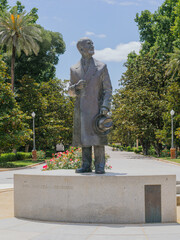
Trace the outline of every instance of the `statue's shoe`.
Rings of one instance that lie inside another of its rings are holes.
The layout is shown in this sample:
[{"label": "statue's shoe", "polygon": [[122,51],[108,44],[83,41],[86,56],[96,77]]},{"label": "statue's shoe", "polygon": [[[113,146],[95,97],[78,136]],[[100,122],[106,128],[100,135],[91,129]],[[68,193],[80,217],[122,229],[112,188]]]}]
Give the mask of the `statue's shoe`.
[{"label": "statue's shoe", "polygon": [[97,174],[104,174],[105,173],[104,169],[96,169],[95,172]]},{"label": "statue's shoe", "polygon": [[77,173],[81,173],[92,172],[91,168],[82,168],[84,167],[78,169],[77,168],[75,172]]}]

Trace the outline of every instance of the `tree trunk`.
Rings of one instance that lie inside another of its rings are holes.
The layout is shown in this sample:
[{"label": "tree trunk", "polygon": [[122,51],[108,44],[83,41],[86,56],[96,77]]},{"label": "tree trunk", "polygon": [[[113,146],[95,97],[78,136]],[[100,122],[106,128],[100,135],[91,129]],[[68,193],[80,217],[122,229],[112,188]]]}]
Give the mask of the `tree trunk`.
[{"label": "tree trunk", "polygon": [[157,157],[160,157],[162,149],[162,144],[157,142],[158,143],[154,144],[155,152],[156,150]]},{"label": "tree trunk", "polygon": [[11,65],[11,82],[12,92],[14,92],[14,74],[15,62],[15,58],[16,48],[13,44],[12,52]]},{"label": "tree trunk", "polygon": [[150,142],[148,140],[145,140],[141,141],[141,142],[143,149],[143,155],[148,155],[148,153],[150,146]]},{"label": "tree trunk", "polygon": [[26,145],[25,146],[25,152],[29,152],[29,144],[28,144]]}]

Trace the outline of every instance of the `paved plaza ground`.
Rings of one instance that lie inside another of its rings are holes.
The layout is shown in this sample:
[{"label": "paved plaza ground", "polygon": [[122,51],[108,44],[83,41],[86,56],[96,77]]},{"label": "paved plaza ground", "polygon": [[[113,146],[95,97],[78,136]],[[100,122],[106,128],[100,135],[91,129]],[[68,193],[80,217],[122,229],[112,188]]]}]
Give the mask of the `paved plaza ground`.
[{"label": "paved plaza ground", "polygon": [[[110,224],[78,224],[45,222],[19,219],[13,217],[13,177],[14,173],[37,173],[41,171],[43,165],[31,168],[13,171],[0,172],[0,240],[75,240],[114,240],[118,239],[123,240],[180,240],[180,226],[178,223],[166,224],[133,224],[135,225],[126,224],[122,225],[118,224],[114,225]],[[180,166],[173,164],[155,160],[154,158],[151,158],[126,152],[114,152],[107,146],[106,151],[110,156],[109,164],[112,164],[112,170],[107,170],[112,172],[119,173],[123,175],[130,175],[171,174],[175,174],[179,182],[180,180]],[[178,206],[177,210],[178,222],[180,222],[180,210]]]}]

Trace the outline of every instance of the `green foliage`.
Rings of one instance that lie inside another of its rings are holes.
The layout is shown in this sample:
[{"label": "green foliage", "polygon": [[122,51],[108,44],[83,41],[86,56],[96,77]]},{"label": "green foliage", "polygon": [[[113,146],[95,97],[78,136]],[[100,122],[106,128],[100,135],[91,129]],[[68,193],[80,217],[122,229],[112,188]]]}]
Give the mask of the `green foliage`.
[{"label": "green foliage", "polygon": [[157,137],[158,137],[163,145],[170,146],[171,144],[171,118],[170,111],[173,109],[175,112],[174,119],[173,117],[175,137],[174,140],[175,145],[178,146],[180,145],[180,137],[179,133],[180,123],[180,85],[178,82],[174,82],[168,87],[166,97],[166,112],[163,113],[163,128],[160,130],[156,132]]},{"label": "green foliage", "polygon": [[16,148],[26,143],[26,141],[31,139],[30,135],[31,131],[25,121],[27,117],[20,109],[14,97],[14,95],[11,90],[10,84],[7,83],[3,80],[7,77],[8,78],[6,71],[6,67],[1,58],[0,61],[0,146],[1,152],[10,151],[14,148]]},{"label": "green foliage", "polygon": [[143,151],[143,150],[142,146],[137,147],[139,148],[134,148],[134,152],[137,153],[142,153]]},{"label": "green foliage", "polygon": [[37,152],[37,159],[39,160],[43,160],[47,157],[44,155],[46,155],[44,151],[42,150],[38,151]]},{"label": "green foliage", "polygon": [[14,8],[13,13],[7,11],[2,13],[0,16],[0,44],[8,46],[7,47],[7,49],[12,50],[13,45],[15,47],[18,54],[20,55],[22,50],[23,50],[26,55],[32,54],[32,52],[37,55],[39,51],[39,46],[37,42],[38,41],[42,41],[42,39],[40,35],[40,29],[36,26],[32,24],[32,16],[24,11],[22,12],[18,12],[18,10]]},{"label": "green foliage", "polygon": [[169,54],[170,56],[170,60],[166,66],[167,70],[166,74],[172,76],[172,78],[173,80],[176,76],[176,78],[180,78],[180,48],[174,47],[174,52]]},{"label": "green foliage", "polygon": [[175,16],[175,18],[173,26],[172,25],[171,30],[175,39],[180,39],[180,1],[178,1],[175,6],[173,12],[173,13]]},{"label": "green foliage", "polygon": [[[37,27],[41,30],[41,36],[42,42],[39,43],[39,47],[40,49],[38,55],[32,54],[30,56],[26,56],[23,52],[21,55],[16,61],[15,72],[15,81],[17,86],[19,86],[18,84],[18,80],[23,78],[25,74],[36,80],[36,82],[42,82],[42,81],[46,82],[50,80],[51,79],[55,78],[56,68],[54,67],[58,64],[59,58],[59,56],[65,52],[65,43],[64,43],[62,35],[59,33],[46,30],[42,27],[41,26]],[[10,58],[6,58],[6,62],[8,63]]]},{"label": "green foliage", "polygon": [[0,155],[0,162],[3,163],[11,162],[15,161],[19,161],[29,159],[33,158],[32,157],[32,153],[18,152],[16,153],[5,153]]},{"label": "green foliage", "polygon": [[156,155],[156,151],[154,147],[152,146],[151,146],[148,152],[148,155],[155,156]]},{"label": "green foliage", "polygon": [[168,84],[167,80],[165,76],[165,69],[166,61],[156,58],[156,53],[152,57],[150,53],[145,55],[141,55],[134,58],[129,58],[126,64],[127,70],[123,75],[121,81],[121,85],[124,88],[119,89],[114,96],[113,101],[112,114],[113,120],[115,127],[112,133],[114,137],[114,141],[119,142],[126,145],[132,145],[138,138],[143,148],[145,154],[148,154],[148,149],[152,143],[157,148],[157,152],[161,148],[161,144],[156,137],[156,131],[163,128],[163,121],[162,114],[166,111],[165,100],[165,95],[167,91]]},{"label": "green foliage", "polygon": [[129,146],[128,145],[126,149],[128,152],[132,152],[134,150]]},{"label": "green foliage", "polygon": [[57,152],[54,150],[46,150],[46,154],[45,152],[46,156],[46,158],[51,157]]},{"label": "green foliage", "polygon": [[[34,111],[36,114],[35,123],[36,129],[36,142],[39,149],[53,149],[57,143],[62,141],[68,144],[71,142],[72,128],[73,100],[68,97],[66,91],[66,81],[62,83],[62,81],[55,78],[55,65],[58,63],[59,55],[64,53],[65,49],[65,44],[60,33],[48,31],[42,27],[34,24],[38,18],[37,9],[33,8],[29,13],[24,12],[25,7],[18,0],[15,7],[10,8],[6,0],[0,0],[0,7],[2,11],[0,15],[0,43],[3,54],[3,59],[9,64],[15,61],[15,52],[20,55],[16,60],[15,76],[16,84],[16,95],[14,95],[10,89],[9,78],[6,71],[10,72],[10,64],[8,70],[1,58],[0,61],[0,146],[1,152],[10,151],[24,145],[32,145],[32,141],[31,137],[32,121],[31,113]],[[14,85],[13,73],[14,71],[14,65],[11,64],[11,81],[13,87]],[[12,57],[8,54],[7,50],[12,50]],[[40,43],[37,45],[37,40]]]},{"label": "green foliage", "polygon": [[170,157],[170,150],[168,149],[164,149],[163,151],[162,149],[161,156],[162,157]]},{"label": "green foliage", "polygon": [[16,148],[20,146],[25,144],[26,141],[30,139],[30,136],[31,132],[29,129],[28,125],[24,123],[25,119],[27,118],[25,114],[20,110],[14,98],[13,94],[9,85],[4,83],[0,82],[0,106],[1,104],[0,113],[0,149],[4,151],[8,151],[11,149]]},{"label": "green foliage", "polygon": [[123,75],[120,82],[121,89],[117,90],[114,96],[113,101],[112,115],[114,124],[113,130],[111,134],[111,140],[127,145],[132,145],[138,138],[143,148],[143,153],[146,154],[153,152],[160,156],[162,145],[170,146],[171,134],[171,123],[170,110],[174,109],[175,113],[174,120],[175,144],[179,147],[180,143],[179,139],[180,133],[180,93],[180,71],[179,59],[180,53],[180,23],[179,18],[180,4],[180,0],[165,0],[155,13],[146,10],[136,15],[135,21],[138,26],[142,43],[142,49],[139,55],[132,53],[129,54],[128,59],[125,65],[127,69]]},{"label": "green foliage", "polygon": [[[36,113],[35,121],[36,141],[38,148],[45,150],[56,146],[57,143],[62,142],[66,144],[71,143],[72,136],[73,114],[73,106],[74,108],[73,100],[67,96],[65,89],[66,89],[66,82],[61,82],[63,81],[57,79],[53,79],[47,82],[38,83],[33,79],[27,76],[26,76],[20,81],[20,85],[17,99],[22,110],[24,112],[30,117],[33,111]],[[32,118],[30,118],[26,121],[29,126],[33,125],[32,124]]]},{"label": "green foliage", "polygon": [[8,4],[8,1],[6,0],[0,0],[0,14],[4,11],[8,10],[10,7]]},{"label": "green foliage", "polygon": [[6,162],[15,161],[16,159],[16,154],[14,153],[3,153],[5,154],[1,154],[0,157],[0,162]]},{"label": "green foliage", "polygon": [[173,47],[173,43],[176,39],[175,36],[177,36],[177,29],[179,22],[179,0],[165,0],[163,4],[158,9],[154,14],[151,13],[147,10],[141,12],[141,15],[137,14],[135,20],[135,22],[137,22],[140,34],[140,40],[143,42],[142,49],[141,53],[146,53],[150,51],[154,52],[154,49],[158,49],[160,50],[159,54],[161,55],[161,52],[166,52],[164,53],[172,52]]},{"label": "green foliage", "polygon": [[25,8],[25,6],[20,3],[22,2],[18,1],[16,2],[16,6],[12,7],[10,11],[12,13],[15,11],[19,14],[23,12]]},{"label": "green foliage", "polygon": [[17,152],[16,155],[16,160],[21,160],[32,159],[32,153],[30,152]]},{"label": "green foliage", "polygon": [[13,8],[12,12],[4,11],[0,14],[0,43],[1,45],[6,47],[7,51],[11,52],[11,79],[12,91],[14,91],[14,74],[15,62],[16,52],[19,56],[23,50],[26,55],[28,55],[33,53],[37,55],[39,51],[39,46],[37,41],[42,41],[40,34],[40,29],[32,23],[33,20],[31,14],[26,14],[26,12],[18,12],[18,8]]}]

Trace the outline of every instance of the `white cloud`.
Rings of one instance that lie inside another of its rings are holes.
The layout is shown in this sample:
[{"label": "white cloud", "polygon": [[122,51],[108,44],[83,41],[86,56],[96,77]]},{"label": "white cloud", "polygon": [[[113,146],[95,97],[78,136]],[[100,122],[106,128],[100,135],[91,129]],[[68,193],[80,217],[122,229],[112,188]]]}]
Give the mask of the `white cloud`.
[{"label": "white cloud", "polygon": [[159,1],[157,0],[149,0],[148,2],[153,5],[160,5]]},{"label": "white cloud", "polygon": [[143,0],[133,0],[129,1],[121,0],[100,0],[107,3],[108,4],[113,5],[117,4],[115,5],[126,6],[134,5],[138,6],[139,5],[144,1],[146,1],[146,3],[148,3],[152,5],[157,5],[161,4],[159,2],[159,0],[145,0],[141,1]]},{"label": "white cloud", "polygon": [[124,1],[120,0],[122,1],[114,0],[101,0],[109,4],[114,5],[115,4],[123,6],[138,5],[139,5],[136,0],[132,1],[126,1],[122,0]]},{"label": "white cloud", "polygon": [[123,1],[118,3],[120,4],[119,5],[124,6],[137,5],[135,6],[140,5],[136,2],[128,1]]},{"label": "white cloud", "polygon": [[70,44],[71,46],[75,46],[76,45],[76,41],[72,41]]},{"label": "white cloud", "polygon": [[85,34],[87,36],[92,36],[96,34],[93,32],[86,31]]},{"label": "white cloud", "polygon": [[130,42],[126,44],[120,44],[114,49],[110,48],[106,48],[101,50],[96,50],[95,53],[95,58],[101,61],[118,62],[124,61],[127,60],[127,57],[130,52],[134,51],[138,54],[141,47],[141,43],[139,42]]},{"label": "white cloud", "polygon": [[106,35],[104,34],[95,35],[99,38],[106,38]]},{"label": "white cloud", "polygon": [[111,5],[118,3],[114,0],[102,0],[105,2],[109,4],[113,4]]},{"label": "white cloud", "polygon": [[104,34],[96,34],[93,32],[86,31],[85,34],[87,36],[93,36],[99,38],[106,38],[106,35]]}]

